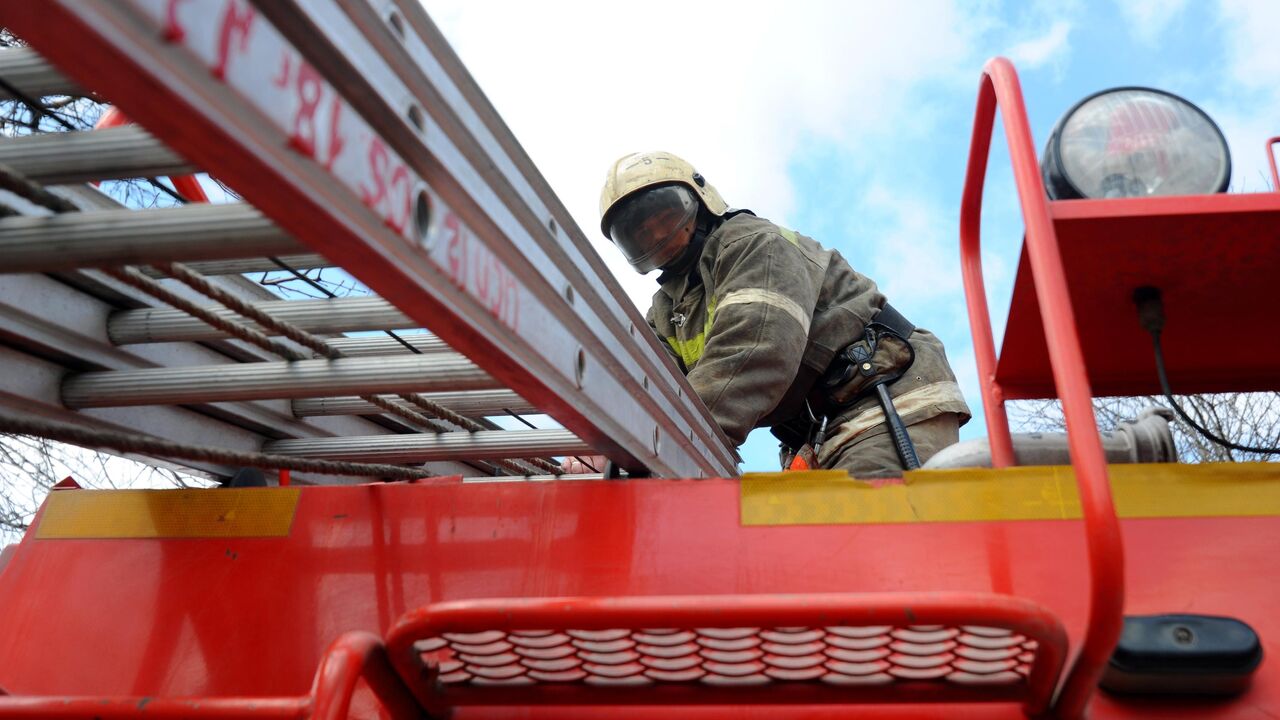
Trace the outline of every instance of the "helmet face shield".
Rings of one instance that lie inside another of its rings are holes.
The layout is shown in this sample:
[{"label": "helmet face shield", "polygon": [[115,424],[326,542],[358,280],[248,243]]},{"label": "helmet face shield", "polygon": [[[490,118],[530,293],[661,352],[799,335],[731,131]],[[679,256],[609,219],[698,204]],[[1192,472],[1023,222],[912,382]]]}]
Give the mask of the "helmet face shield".
[{"label": "helmet face shield", "polygon": [[693,233],[699,207],[699,201],[688,188],[678,184],[668,184],[645,189],[625,198],[614,207],[607,219],[609,237],[638,272],[646,273],[663,266],[677,259],[688,245]]}]

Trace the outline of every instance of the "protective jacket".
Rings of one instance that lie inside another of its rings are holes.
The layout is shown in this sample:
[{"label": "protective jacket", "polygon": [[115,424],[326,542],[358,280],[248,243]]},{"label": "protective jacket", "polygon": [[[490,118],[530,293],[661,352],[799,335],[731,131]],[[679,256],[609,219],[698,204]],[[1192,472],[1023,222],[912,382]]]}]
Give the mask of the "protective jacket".
[{"label": "protective jacket", "polygon": [[[804,403],[838,351],[862,337],[865,328],[886,301],[874,282],[854,270],[837,251],[825,249],[814,240],[744,211],[735,211],[707,235],[698,261],[683,273],[663,272],[646,319],[729,438],[739,446],[753,428],[782,423],[806,413]],[[929,331],[917,328],[910,338],[916,357],[908,372],[889,387],[899,413],[908,425],[951,411],[967,421],[970,413],[948,364],[941,341]],[[884,415],[873,396],[831,414],[827,439],[817,460],[823,465],[846,443],[884,429]]]}]

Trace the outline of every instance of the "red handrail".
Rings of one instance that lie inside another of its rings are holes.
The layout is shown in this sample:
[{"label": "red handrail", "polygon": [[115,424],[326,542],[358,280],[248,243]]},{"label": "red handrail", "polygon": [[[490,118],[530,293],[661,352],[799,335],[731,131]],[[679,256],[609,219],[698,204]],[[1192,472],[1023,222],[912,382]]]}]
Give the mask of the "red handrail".
[{"label": "red handrail", "polygon": [[[170,178],[176,191],[188,201],[198,203],[208,203],[209,199],[196,177],[191,175],[175,176]],[[94,129],[106,129],[131,124],[131,120],[115,107],[110,105],[95,124]]]},{"label": "red handrail", "polygon": [[1276,192],[1280,192],[1280,170],[1278,170],[1274,150],[1274,146],[1280,142],[1280,135],[1269,139],[1266,144],[1266,151],[1270,168],[1272,180],[1272,190]]},{"label": "red handrail", "polygon": [[317,671],[311,691],[312,707],[310,718],[314,720],[342,720],[349,716],[349,708],[357,682],[363,677],[391,718],[416,718],[422,715],[421,708],[391,663],[381,638],[368,632],[352,631],[342,635],[328,648]]},{"label": "red handrail", "polygon": [[961,210],[961,262],[994,464],[998,467],[1014,464],[1011,438],[1001,390],[995,380],[996,357],[981,270],[980,221],[983,187],[996,107],[1000,105],[1026,230],[1025,243],[1040,309],[1056,388],[1063,407],[1081,502],[1089,556],[1091,583],[1088,623],[1081,649],[1068,673],[1055,704],[1055,713],[1062,717],[1081,717],[1123,629],[1124,573],[1123,549],[1103,452],[1092,406],[1092,398],[1048,201],[1039,170],[1017,72],[1006,58],[994,58],[985,65],[980,86]]},{"label": "red handrail", "polygon": [[0,693],[0,718],[92,718],[106,720],[143,717],[159,720],[214,720],[251,718],[301,720],[339,720],[347,717],[357,681],[364,678],[391,718],[419,718],[422,714],[421,709],[390,663],[381,640],[369,632],[348,632],[337,639],[327,650],[320,663],[309,695],[298,697],[220,697],[178,698],[126,697],[6,696]]},{"label": "red handrail", "polygon": [[[392,663],[426,710],[446,715],[453,704],[505,704],[543,701],[553,704],[676,703],[740,704],[754,702],[893,702],[912,698],[910,690],[897,695],[882,688],[832,688],[820,682],[795,694],[778,687],[757,694],[750,688],[720,688],[699,683],[683,688],[676,683],[640,688],[547,687],[536,684],[487,688],[470,696],[444,687],[424,668],[414,643],[448,633],[486,633],[490,631],[638,629],[645,628],[734,628],[910,626],[918,625],[981,626],[1007,629],[1038,642],[1023,697],[1028,715],[1046,712],[1066,655],[1066,633],[1054,614],[1031,601],[1007,595],[957,592],[909,593],[534,598],[457,601],[425,606],[405,614],[387,634],[387,649]],[[944,692],[919,692],[919,700],[982,700],[979,688],[953,688],[954,698]]]}]

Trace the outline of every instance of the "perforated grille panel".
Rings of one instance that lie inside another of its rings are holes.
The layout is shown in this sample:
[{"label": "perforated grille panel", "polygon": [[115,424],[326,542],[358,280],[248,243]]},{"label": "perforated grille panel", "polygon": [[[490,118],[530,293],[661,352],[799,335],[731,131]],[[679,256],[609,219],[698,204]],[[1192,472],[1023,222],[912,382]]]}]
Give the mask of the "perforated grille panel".
[{"label": "perforated grille panel", "polygon": [[1003,686],[1024,683],[1035,658],[1036,642],[1006,629],[971,626],[952,627],[915,625],[904,627],[745,628],[498,631],[446,634],[416,643],[425,665],[438,673],[437,681],[446,688],[469,686],[529,686],[539,684],[582,684],[606,687],[634,687],[678,683],[726,687],[812,682],[851,686],[886,685],[907,681]]}]

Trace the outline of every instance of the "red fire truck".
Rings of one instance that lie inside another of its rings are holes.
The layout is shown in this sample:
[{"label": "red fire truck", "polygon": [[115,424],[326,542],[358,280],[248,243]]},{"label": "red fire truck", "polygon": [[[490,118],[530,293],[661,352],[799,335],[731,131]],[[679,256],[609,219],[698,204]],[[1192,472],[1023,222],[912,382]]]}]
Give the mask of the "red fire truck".
[{"label": "red fire truck", "polygon": [[[84,490],[70,478],[49,494],[23,541],[0,554],[0,718],[681,717],[1270,717],[1280,711],[1280,672],[1271,659],[1280,633],[1280,472],[1271,464],[1121,463],[1096,427],[1095,396],[1277,390],[1280,348],[1265,300],[1280,264],[1280,193],[1223,194],[1230,162],[1213,122],[1188,103],[1154,90],[1122,89],[1083,100],[1056,128],[1038,163],[1015,69],[1001,58],[983,68],[960,219],[962,267],[990,438],[984,458],[868,483],[829,471],[737,475],[732,451],[586,240],[414,0],[52,0],[0,4],[0,21],[31,45],[0,56],[0,86],[9,100],[73,93],[107,99],[137,125],[0,141],[2,187],[43,210],[0,220],[0,428],[172,462],[222,477],[241,464],[288,470],[272,487],[165,490]],[[1026,231],[1001,352],[997,355],[981,272],[979,225],[996,106],[1000,107]],[[246,202],[143,211],[110,205],[77,182],[210,172]],[[341,266],[376,295],[286,303],[244,285],[240,272]],[[1069,434],[1055,464],[1028,464],[1032,447],[1010,433],[1004,402],[1022,398],[1060,398]],[[611,457],[616,477],[558,478],[543,458],[592,451]],[[513,408],[550,414],[564,429],[502,430],[481,419]],[[428,327],[432,334],[368,337],[347,332]],[[1250,331],[1248,344],[1219,340]]]}]

